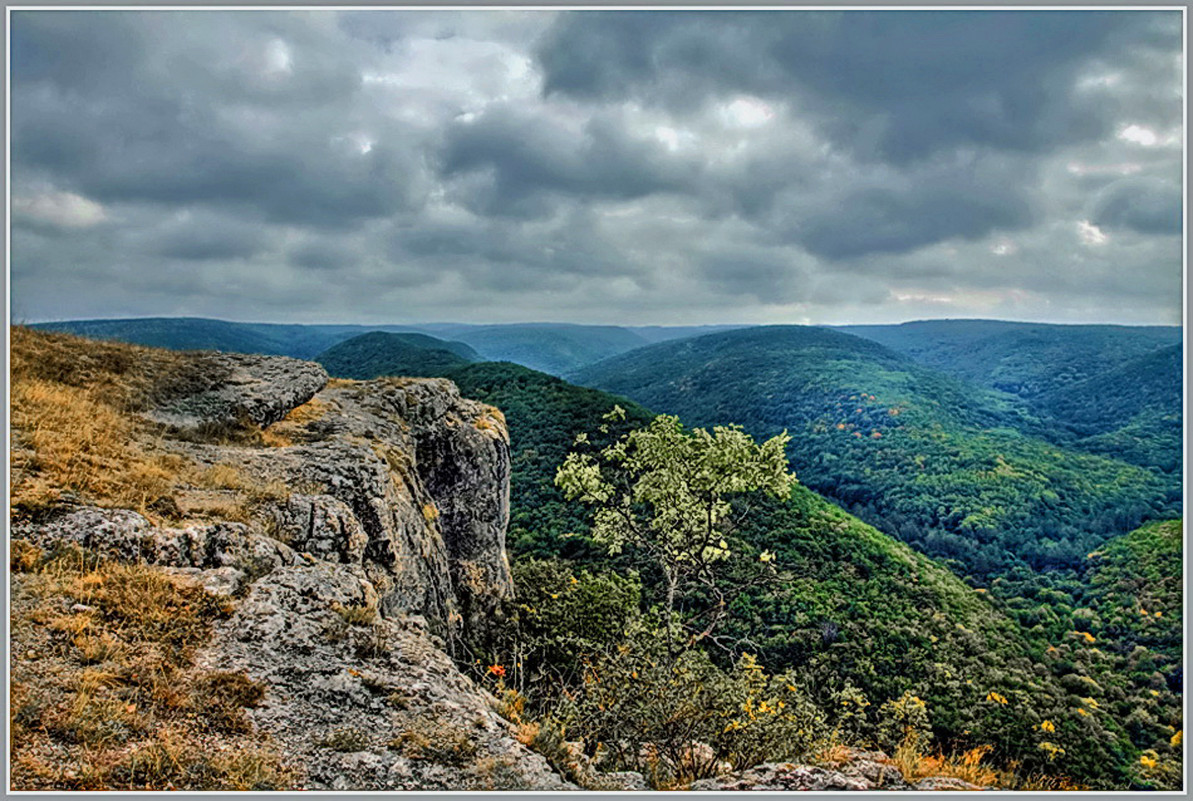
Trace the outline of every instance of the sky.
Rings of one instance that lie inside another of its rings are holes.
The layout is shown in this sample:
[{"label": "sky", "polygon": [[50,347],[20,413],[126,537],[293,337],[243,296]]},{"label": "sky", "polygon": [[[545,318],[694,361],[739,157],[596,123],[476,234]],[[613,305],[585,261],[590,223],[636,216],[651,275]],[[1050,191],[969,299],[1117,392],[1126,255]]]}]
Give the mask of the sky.
[{"label": "sky", "polygon": [[478,9],[451,11],[13,11],[11,17],[11,316],[17,322],[103,317],[200,316],[246,321],[398,323],[543,321],[616,324],[875,323],[950,317],[1141,324],[1180,324],[1182,292],[1183,55],[1180,11],[499,11]]}]

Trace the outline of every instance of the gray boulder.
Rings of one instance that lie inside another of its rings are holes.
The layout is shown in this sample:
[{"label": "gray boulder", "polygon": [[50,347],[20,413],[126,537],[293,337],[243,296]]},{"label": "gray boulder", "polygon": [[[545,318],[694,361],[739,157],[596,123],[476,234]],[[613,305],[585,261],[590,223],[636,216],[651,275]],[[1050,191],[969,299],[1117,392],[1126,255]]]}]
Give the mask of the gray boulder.
[{"label": "gray boulder", "polygon": [[176,398],[149,412],[147,416],[156,421],[181,428],[195,428],[205,423],[225,425],[247,421],[264,426],[280,420],[292,409],[306,402],[328,382],[327,373],[320,365],[287,357],[226,353],[203,354],[213,374],[221,377],[218,383],[202,391]]},{"label": "gray boulder", "polygon": [[199,524],[178,528],[155,526],[142,515],[130,510],[78,506],[63,508],[44,519],[13,521],[11,537],[24,539],[48,550],[60,544],[71,543],[117,561],[142,563],[176,568],[234,570],[241,573],[260,574],[280,566],[303,563],[302,558],[290,548],[242,523],[222,522]]}]

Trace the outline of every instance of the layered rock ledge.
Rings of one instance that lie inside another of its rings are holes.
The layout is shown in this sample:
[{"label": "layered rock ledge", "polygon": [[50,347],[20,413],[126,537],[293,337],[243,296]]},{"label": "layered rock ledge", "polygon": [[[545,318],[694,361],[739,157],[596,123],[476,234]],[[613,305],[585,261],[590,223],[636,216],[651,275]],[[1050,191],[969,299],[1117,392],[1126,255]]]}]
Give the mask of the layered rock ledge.
[{"label": "layered rock ledge", "polygon": [[[247,712],[256,726],[273,737],[289,763],[301,769],[304,789],[574,790],[516,737],[512,725],[494,711],[494,698],[461,673],[449,655],[467,638],[482,638],[513,590],[504,541],[509,512],[509,439],[500,411],[461,397],[453,383],[437,379],[330,382],[320,366],[282,357],[204,354],[195,363],[212,366],[203,388],[145,413],[172,433],[159,443],[199,472],[215,472],[262,491],[234,522],[219,517],[229,491],[198,486],[175,495],[183,523],[159,526],[138,512],[68,504],[14,525],[12,535],[46,548],[70,542],[119,561],[140,562],[192,575],[210,591],[234,598],[235,610],[196,659],[204,668],[245,673],[267,687],[263,704]],[[265,428],[258,440],[242,442],[219,433],[244,426]]]}]

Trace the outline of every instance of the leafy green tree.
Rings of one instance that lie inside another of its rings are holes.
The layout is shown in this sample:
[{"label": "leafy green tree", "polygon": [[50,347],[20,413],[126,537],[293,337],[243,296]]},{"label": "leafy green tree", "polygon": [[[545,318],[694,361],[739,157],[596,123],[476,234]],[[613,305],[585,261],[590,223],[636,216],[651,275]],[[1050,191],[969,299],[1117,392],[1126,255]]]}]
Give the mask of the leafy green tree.
[{"label": "leafy green tree", "polygon": [[[555,481],[568,500],[577,500],[593,509],[592,538],[617,554],[628,544],[642,549],[656,562],[665,582],[663,619],[669,654],[674,654],[674,614],[678,592],[692,584],[710,589],[716,598],[705,629],[693,641],[708,635],[723,615],[727,602],[717,586],[716,566],[729,558],[731,551],[728,538],[748,514],[748,507],[736,512],[727,497],[757,491],[786,498],[796,477],[789,472],[785,449],[790,437],[784,432],[759,445],[737,426],[687,431],[675,416],[657,416],[647,427],[631,431],[595,453],[572,451],[558,470]],[[617,405],[604,418],[612,423],[624,419],[625,411]],[[580,433],[574,445],[581,448],[588,444],[588,436]]]}]

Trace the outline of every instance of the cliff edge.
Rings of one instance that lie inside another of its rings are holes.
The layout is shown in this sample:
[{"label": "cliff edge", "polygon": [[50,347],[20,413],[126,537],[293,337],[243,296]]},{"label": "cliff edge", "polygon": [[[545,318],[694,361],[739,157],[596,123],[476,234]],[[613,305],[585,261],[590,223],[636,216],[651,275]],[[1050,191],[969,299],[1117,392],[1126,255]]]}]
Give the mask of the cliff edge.
[{"label": "cliff edge", "polygon": [[[233,711],[275,748],[286,786],[308,789],[570,789],[543,758],[516,740],[514,727],[497,713],[496,699],[460,672],[453,660],[469,640],[482,639],[513,590],[504,541],[509,512],[509,438],[499,410],[461,397],[453,383],[432,379],[382,379],[365,382],[330,381],[318,365],[279,357],[214,354],[185,354],[24,332],[14,338],[14,459],[12,539],[24,562],[13,570],[14,616],[26,611],[33,624],[13,626],[14,694],[31,747],[18,749],[14,786],[21,789],[138,787],[148,754],[163,746],[147,730],[174,722],[169,705],[153,694],[122,707],[129,732],[98,740],[113,752],[114,768],[82,763],[79,728],[67,722],[88,679],[87,700],[110,697],[122,704],[144,690],[126,655],[145,646],[115,624],[121,613],[102,604],[105,564],[143,565],[168,577],[172,587],[218,601],[203,642],[162,660],[178,681],[228,677],[258,689]],[[119,414],[123,427],[115,435],[67,444],[78,457],[59,456],[44,432],[60,427],[60,439],[78,435],[62,422],[83,402]],[[75,568],[51,555],[70,552],[102,565],[67,584],[53,582]],[[81,460],[101,461],[141,493],[70,466]],[[179,790],[226,787],[199,774],[166,782]],[[46,667],[58,674],[83,671],[56,689],[46,685]],[[102,634],[122,647],[93,653],[83,647]],[[70,361],[72,347],[85,367]]]}]

